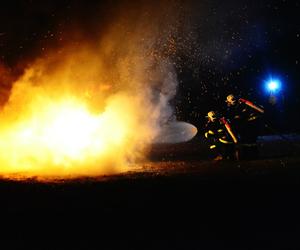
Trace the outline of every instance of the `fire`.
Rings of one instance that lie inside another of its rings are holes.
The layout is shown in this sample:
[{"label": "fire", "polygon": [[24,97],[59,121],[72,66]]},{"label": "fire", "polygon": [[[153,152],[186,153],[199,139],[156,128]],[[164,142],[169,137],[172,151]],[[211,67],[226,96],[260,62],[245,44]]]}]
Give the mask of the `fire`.
[{"label": "fire", "polygon": [[[125,171],[127,167],[124,160],[129,157],[135,157],[139,151],[132,128],[139,128],[138,121],[129,116],[127,112],[131,115],[135,108],[129,102],[129,98],[122,96],[111,100],[104,111],[96,113],[90,110],[87,105],[79,100],[70,98],[57,102],[45,102],[35,110],[28,116],[12,123],[1,129],[0,151],[1,173],[20,173],[26,175],[59,176],[76,175],[89,175]],[[144,147],[141,143],[140,150]]]},{"label": "fire", "polygon": [[[139,159],[143,159],[146,148],[157,133],[158,128],[159,108],[149,101],[149,89],[138,84],[136,78],[129,82],[119,77],[121,88],[106,82],[110,79],[114,83],[112,76],[101,77],[103,69],[95,56],[85,51],[81,53],[72,53],[60,58],[55,57],[45,60],[38,60],[26,70],[23,76],[14,84],[8,101],[0,112],[0,175],[5,176],[21,175],[25,177],[36,176],[44,178],[63,178],[79,176],[87,176],[120,172],[128,170],[130,163]],[[98,68],[94,65],[81,63],[83,59],[95,63]],[[70,74],[70,69],[78,74]]]},{"label": "fire", "polygon": [[[145,159],[148,146],[160,132],[162,125],[173,119],[173,110],[168,103],[176,94],[177,79],[173,63],[169,57],[176,52],[175,40],[170,39],[179,29],[174,28],[178,24],[177,6],[165,8],[157,5],[159,11],[154,8],[140,11],[134,7],[132,11],[118,12],[109,24],[99,22],[99,33],[86,35],[76,28],[69,32],[58,32],[62,37],[52,49],[46,48],[39,57],[32,56],[21,76],[14,76],[8,86],[6,77],[0,79],[0,153],[0,176],[17,177],[65,178],[77,176],[89,176],[116,173],[128,170],[131,164]],[[161,6],[170,6],[168,1]],[[154,18],[148,16],[149,10]],[[172,44],[172,50],[166,49]]]}]

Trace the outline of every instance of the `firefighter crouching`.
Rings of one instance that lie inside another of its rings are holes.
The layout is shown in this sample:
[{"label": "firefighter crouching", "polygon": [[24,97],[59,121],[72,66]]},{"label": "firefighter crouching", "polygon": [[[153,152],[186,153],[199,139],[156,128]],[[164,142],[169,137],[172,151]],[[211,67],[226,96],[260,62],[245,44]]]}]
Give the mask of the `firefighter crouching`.
[{"label": "firefighter crouching", "polygon": [[264,109],[253,103],[248,100],[241,98],[237,99],[234,95],[231,94],[226,97],[227,107],[226,116],[229,120],[237,133],[238,139],[241,144],[239,150],[240,158],[243,154],[243,158],[256,158],[258,155],[257,143],[256,143],[259,132],[261,125],[261,118],[264,113]]},{"label": "firefighter crouching", "polygon": [[232,131],[229,122],[224,118],[218,118],[213,110],[207,113],[207,119],[208,119],[207,123],[205,127],[205,137],[208,141],[210,146],[209,147],[215,160],[224,160],[222,159],[235,160],[235,143],[237,143],[237,139]]}]

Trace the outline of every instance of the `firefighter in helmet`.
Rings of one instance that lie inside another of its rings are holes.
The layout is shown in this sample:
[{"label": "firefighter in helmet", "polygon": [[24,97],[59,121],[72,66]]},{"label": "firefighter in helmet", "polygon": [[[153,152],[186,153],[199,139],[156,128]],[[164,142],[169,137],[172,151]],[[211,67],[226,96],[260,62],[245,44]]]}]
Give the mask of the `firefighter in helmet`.
[{"label": "firefighter in helmet", "polygon": [[259,131],[261,126],[260,121],[261,123],[261,118],[264,113],[264,109],[248,100],[241,98],[236,98],[233,94],[227,95],[226,101],[227,105],[226,116],[229,120],[237,133],[238,138],[241,143],[248,146],[253,148],[255,152],[257,147],[256,142]]},{"label": "firefighter in helmet", "polygon": [[209,147],[215,157],[214,160],[218,160],[227,159],[234,160],[234,145],[237,141],[236,137],[232,131],[230,125],[227,120],[223,116],[222,118],[218,118],[215,111],[210,111],[207,115],[208,120],[205,127],[205,138],[208,140],[210,147]]}]

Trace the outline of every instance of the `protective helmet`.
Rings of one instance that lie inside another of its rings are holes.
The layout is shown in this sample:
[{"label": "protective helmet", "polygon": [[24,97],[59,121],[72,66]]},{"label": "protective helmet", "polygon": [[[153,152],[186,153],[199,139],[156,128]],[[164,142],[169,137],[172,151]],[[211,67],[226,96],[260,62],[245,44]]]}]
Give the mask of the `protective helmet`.
[{"label": "protective helmet", "polygon": [[207,113],[207,118],[212,121],[215,121],[217,118],[216,113],[213,111],[211,111]]},{"label": "protective helmet", "polygon": [[228,105],[234,105],[236,103],[236,99],[234,95],[232,94],[231,94],[227,96],[226,101]]}]

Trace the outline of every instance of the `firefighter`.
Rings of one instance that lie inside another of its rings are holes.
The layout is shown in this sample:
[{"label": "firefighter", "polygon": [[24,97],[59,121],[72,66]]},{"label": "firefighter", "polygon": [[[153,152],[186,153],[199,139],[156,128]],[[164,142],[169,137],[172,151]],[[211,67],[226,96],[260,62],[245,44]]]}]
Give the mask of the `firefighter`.
[{"label": "firefighter", "polygon": [[241,98],[236,98],[232,93],[226,97],[227,107],[226,116],[229,120],[237,133],[238,139],[243,145],[253,149],[253,157],[256,153],[257,149],[256,141],[261,126],[260,122],[261,118],[264,113],[264,109],[256,105],[248,100]]},{"label": "firefighter", "polygon": [[223,117],[219,119],[214,111],[210,111],[207,115],[208,120],[205,127],[205,137],[208,141],[210,145],[210,149],[215,157],[214,160],[221,160],[226,159],[233,160],[235,157],[234,151],[235,153],[234,145],[237,141],[236,137],[232,131],[228,121]]}]

